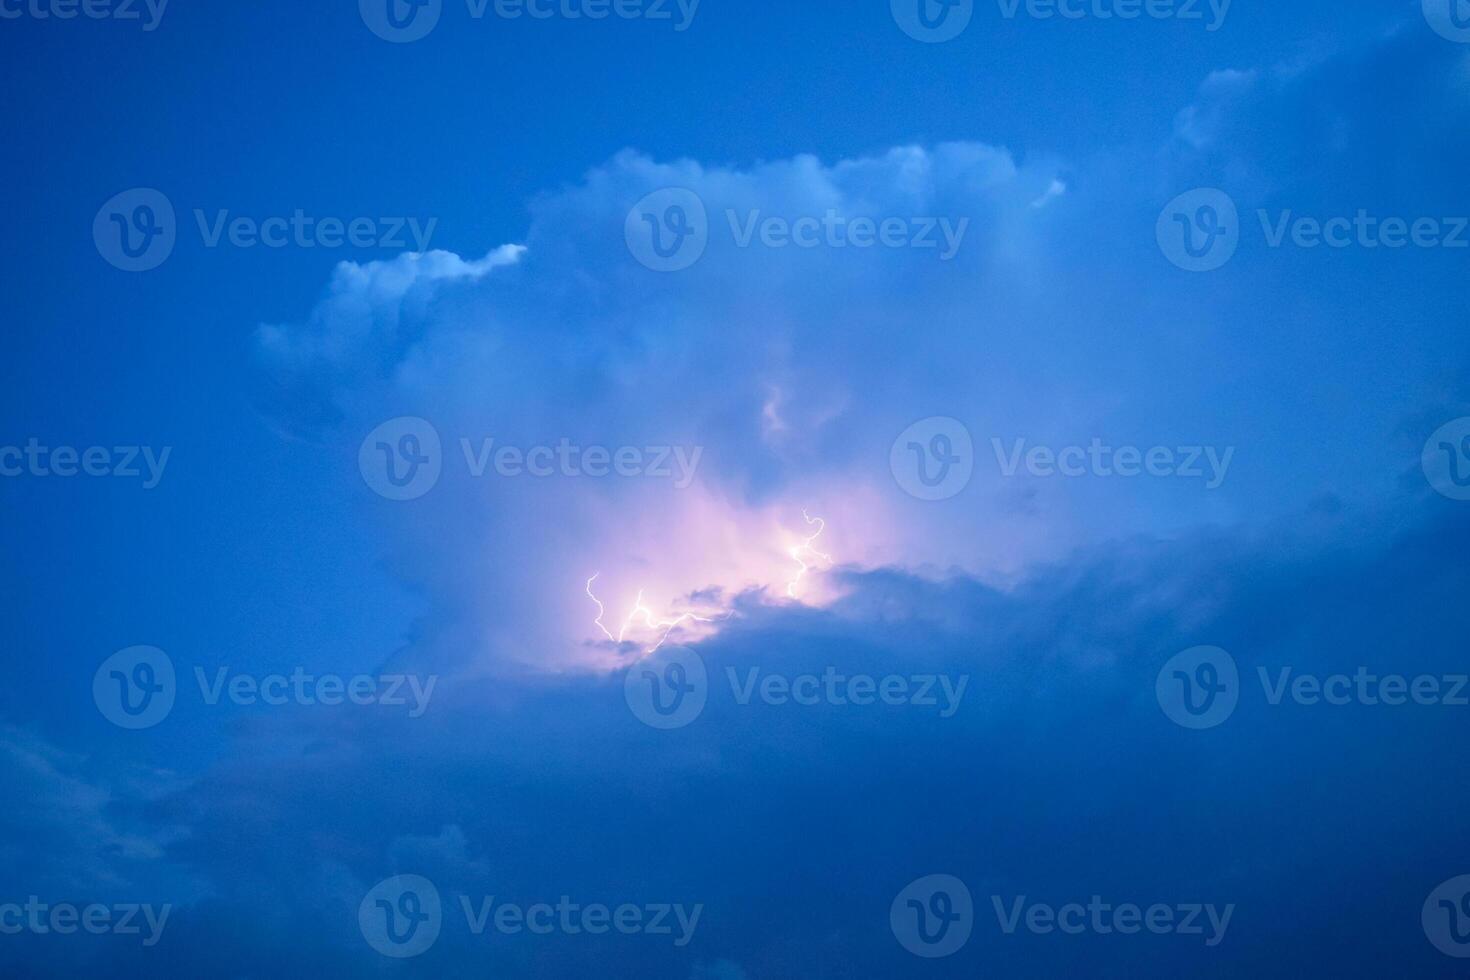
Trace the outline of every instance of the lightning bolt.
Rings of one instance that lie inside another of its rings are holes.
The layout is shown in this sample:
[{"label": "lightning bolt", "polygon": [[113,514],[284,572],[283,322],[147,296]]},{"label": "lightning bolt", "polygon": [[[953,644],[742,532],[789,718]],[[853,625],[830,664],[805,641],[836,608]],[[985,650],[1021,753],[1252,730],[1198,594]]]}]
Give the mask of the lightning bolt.
[{"label": "lightning bolt", "polygon": [[[600,575],[599,571],[587,580],[584,587],[585,594],[597,607],[598,613],[593,623],[611,643],[621,644],[627,641],[628,634],[640,621],[646,629],[660,633],[656,644],[644,652],[645,656],[654,653],[664,645],[673,631],[688,622],[711,624],[727,621],[735,613],[732,606],[721,619],[706,618],[691,612],[686,612],[672,619],[658,617],[644,602],[645,590],[639,589],[634,607],[623,622],[617,634],[613,634],[604,622],[606,606],[594,593],[592,587]],[[814,542],[825,532],[825,520],[811,517],[803,509],[802,515],[808,527],[816,526],[816,530],[789,551],[789,555],[801,567],[795,577],[787,585],[787,596],[795,600],[798,585],[812,567],[805,558],[812,558],[829,565],[833,562],[832,557],[816,549]]]},{"label": "lightning bolt", "polygon": [[591,588],[593,582],[600,576],[600,571],[587,580],[585,589],[588,596],[598,607],[599,613],[594,622],[597,626],[607,637],[611,641],[617,642],[613,636],[602,623],[602,619],[605,612],[605,608],[602,602],[592,593]]},{"label": "lightning bolt", "polygon": [[803,517],[808,526],[817,525],[816,532],[807,537],[803,542],[790,550],[791,558],[801,566],[795,579],[787,584],[787,597],[796,599],[796,590],[799,583],[811,567],[803,559],[804,553],[817,558],[829,565],[833,562],[831,556],[816,550],[812,543],[825,531],[825,521],[819,518],[811,518],[803,509]]},{"label": "lightning bolt", "polygon": [[656,645],[645,651],[645,655],[654,653],[665,643],[673,631],[685,622],[692,621],[709,624],[722,621],[699,616],[693,613],[685,613],[674,619],[656,619],[654,612],[644,604],[644,590],[640,589],[635,604],[616,637],[605,626],[602,621],[605,610],[604,604],[591,591],[592,583],[600,576],[600,572],[593,575],[586,583],[585,592],[599,608],[599,613],[594,622],[609,640],[620,644],[624,642],[629,629],[635,624],[641,614],[645,625],[652,630],[664,630]]},{"label": "lightning bolt", "polygon": [[619,634],[619,642],[623,641],[623,636],[639,614],[643,613],[645,624],[651,629],[665,629],[663,634],[656,645],[646,652],[650,654],[656,652],[666,641],[675,628],[690,620],[703,623],[713,623],[715,620],[698,616],[693,613],[686,613],[673,620],[655,620],[653,612],[643,605],[643,590],[640,590],[634,610],[630,614]]}]

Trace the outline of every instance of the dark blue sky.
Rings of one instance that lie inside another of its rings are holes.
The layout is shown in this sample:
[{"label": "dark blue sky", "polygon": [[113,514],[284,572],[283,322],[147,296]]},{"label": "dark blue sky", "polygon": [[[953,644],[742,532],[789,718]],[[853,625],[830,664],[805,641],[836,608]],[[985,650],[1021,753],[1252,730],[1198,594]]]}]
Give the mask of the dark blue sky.
[{"label": "dark blue sky", "polygon": [[[0,702],[0,974],[23,976],[623,976],[752,980],[771,976],[1461,976],[1435,925],[1470,928],[1470,903],[1434,891],[1470,869],[1463,832],[1465,711],[1448,693],[1467,663],[1462,615],[1470,525],[1470,366],[1465,263],[1470,257],[1470,52],[1447,0],[1228,4],[1222,20],[1098,18],[1130,0],[1072,0],[1073,20],[978,0],[958,37],[926,44],[901,30],[906,0],[753,5],[701,0],[685,30],[673,19],[476,16],[451,0],[422,40],[390,44],[369,29],[376,3],[167,4],[159,21],[44,17],[52,0],[0,0],[0,208],[0,554],[7,623]],[[1218,945],[1187,935],[1004,932],[992,904],[1088,902],[1234,906]],[[532,904],[701,905],[693,936],[472,933],[459,901]],[[819,696],[812,706],[734,689],[757,674],[966,679],[955,710]],[[169,906],[160,941],[8,929],[6,903]],[[964,881],[973,904],[970,940],[939,959],[906,950],[904,888],[936,873]],[[411,958],[379,954],[377,885],[400,918],[398,874],[431,880],[443,903],[438,940]],[[1267,696],[1284,668],[1310,681],[1365,673],[1436,678],[1436,704]],[[1192,730],[1165,691],[1217,677],[1171,659],[1205,645],[1227,652],[1233,713]],[[397,685],[408,704],[306,704],[295,675]],[[175,236],[155,268],[131,272],[120,249],[152,216]],[[657,706],[692,677],[704,709],[665,731]],[[145,719],[127,693],[157,681],[171,700]],[[899,242],[862,247],[860,220],[897,223]],[[787,242],[769,220],[823,229],[811,248]],[[658,252],[692,226],[702,252]],[[248,693],[281,677],[281,704]],[[255,241],[274,219],[283,247]]]}]

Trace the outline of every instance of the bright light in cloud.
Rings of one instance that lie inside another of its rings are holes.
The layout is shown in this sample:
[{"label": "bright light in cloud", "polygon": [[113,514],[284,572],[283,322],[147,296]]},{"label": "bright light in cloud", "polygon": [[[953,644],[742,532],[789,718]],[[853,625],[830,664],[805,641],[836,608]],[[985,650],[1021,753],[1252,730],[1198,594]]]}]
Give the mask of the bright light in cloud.
[{"label": "bright light in cloud", "polygon": [[[670,618],[659,617],[646,603],[647,587],[639,589],[632,608],[615,635],[604,622],[607,611],[604,602],[593,592],[593,585],[602,574],[598,571],[585,582],[584,593],[597,607],[597,615],[593,622],[599,632],[610,642],[620,646],[631,641],[630,636],[642,636],[642,643],[653,642],[644,651],[645,655],[656,652],[677,629],[692,634],[689,639],[712,633],[715,626],[733,615],[733,596],[723,588],[706,586],[702,592],[691,592],[680,601],[684,603],[696,602],[721,608],[724,616],[702,615],[693,611],[684,611]],[[815,526],[816,530],[803,538],[799,544],[789,549],[790,557],[800,565],[797,576],[786,584],[786,596],[797,600],[797,586],[813,567],[804,559],[813,558],[829,566],[834,562],[831,556],[816,549],[812,543],[825,531],[825,520],[810,517],[804,509],[802,515],[808,527]],[[758,590],[766,591],[763,584]]]},{"label": "bright light in cloud", "polygon": [[791,549],[791,556],[801,567],[795,579],[788,583],[787,590],[788,597],[793,599],[797,598],[797,587],[810,569],[802,555],[815,558],[830,566],[833,560],[831,556],[817,550],[812,544],[825,531],[825,521],[819,518],[811,518],[803,509],[803,518],[809,526],[815,524],[818,529],[801,543]]},{"label": "bright light in cloud", "polygon": [[[932,575],[1017,568],[1067,536],[1066,514],[1043,521],[1015,519],[1030,500],[976,489],[949,507],[922,507],[896,484],[887,462],[891,442],[916,416],[912,390],[959,419],[987,419],[1004,433],[1039,432],[1001,351],[981,344],[972,318],[980,297],[1010,297],[1053,231],[1030,203],[1063,192],[1054,163],[1018,164],[1008,151],[976,143],[908,146],[827,165],[805,156],[729,170],[621,153],[583,183],[538,199],[524,241],[473,261],[442,253],[344,266],[303,323],[262,328],[258,346],[271,380],[266,393],[286,428],[306,436],[357,440],[389,418],[429,419],[443,439],[443,474],[429,502],[382,513],[389,565],[435,600],[433,658],[471,671],[607,669],[625,665],[629,652],[710,636],[738,606],[763,602],[829,608],[847,586],[827,569],[899,567]],[[973,217],[977,229],[950,263],[919,249],[746,249],[718,236],[689,274],[649,279],[617,235],[632,203],[664,186],[688,186],[714,214],[776,207],[790,215],[826,213]],[[494,452],[540,444],[630,449],[650,463],[640,474],[506,475],[473,463],[493,442]],[[932,372],[935,360],[976,364],[979,374]]]},{"label": "bright light in cloud", "polygon": [[658,650],[674,630],[689,622],[712,624],[717,620],[687,612],[674,619],[656,619],[653,611],[646,606],[644,599],[644,590],[640,590],[632,610],[615,637],[602,622],[606,607],[592,591],[592,584],[600,576],[600,572],[591,576],[586,585],[586,594],[597,604],[599,612],[595,624],[608,640],[620,644],[627,642],[628,633],[640,619],[647,629],[656,633],[661,632],[656,643],[645,652],[650,654]]}]

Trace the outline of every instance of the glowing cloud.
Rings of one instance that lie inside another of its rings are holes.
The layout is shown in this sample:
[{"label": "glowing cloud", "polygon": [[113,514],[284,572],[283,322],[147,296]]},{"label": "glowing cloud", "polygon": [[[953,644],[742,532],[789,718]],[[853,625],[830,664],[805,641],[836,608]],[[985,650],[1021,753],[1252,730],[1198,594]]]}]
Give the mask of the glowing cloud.
[{"label": "glowing cloud", "polygon": [[[592,586],[601,575],[598,571],[587,579],[584,588],[585,595],[597,606],[598,613],[593,622],[607,641],[620,645],[629,642],[629,634],[639,626],[655,634],[658,640],[643,651],[645,655],[654,653],[665,644],[674,631],[691,623],[695,623],[711,626],[729,619],[735,610],[726,604],[723,617],[706,617],[693,612],[684,612],[672,618],[660,618],[645,602],[646,589],[639,588],[634,605],[615,635],[603,621],[607,611],[604,603],[593,591]],[[786,596],[791,599],[797,599],[797,587],[813,566],[805,559],[812,558],[830,566],[833,561],[831,556],[816,549],[814,543],[825,531],[825,521],[819,518],[811,518],[804,509],[803,517],[808,527],[815,526],[816,530],[802,539],[800,543],[788,550],[789,556],[801,566],[796,576],[786,584]]]},{"label": "glowing cloud", "polygon": [[817,531],[806,538],[803,542],[790,550],[791,557],[801,566],[796,578],[789,582],[787,588],[787,596],[795,600],[797,586],[811,567],[801,558],[804,554],[818,559],[830,566],[833,560],[831,556],[816,550],[812,543],[825,531],[825,521],[820,518],[811,518],[803,509],[803,517],[808,526],[817,525]]}]

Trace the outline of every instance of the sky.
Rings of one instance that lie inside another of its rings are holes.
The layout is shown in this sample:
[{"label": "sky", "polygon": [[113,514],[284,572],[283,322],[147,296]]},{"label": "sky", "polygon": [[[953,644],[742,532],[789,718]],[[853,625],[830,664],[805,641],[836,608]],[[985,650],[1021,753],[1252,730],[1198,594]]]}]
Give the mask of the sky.
[{"label": "sky", "polygon": [[0,587],[8,614],[0,700],[0,974],[28,977],[660,977],[1463,976],[1470,953],[1470,849],[1463,840],[1466,546],[1470,544],[1470,191],[1470,3],[1459,1],[814,0],[770,6],[687,0],[370,0],[314,5],[1,0],[0,205]]}]

